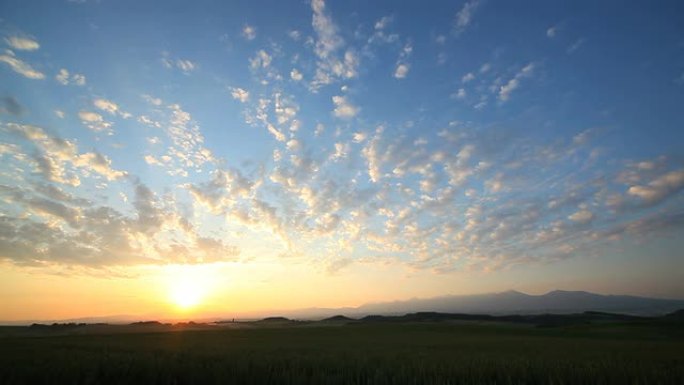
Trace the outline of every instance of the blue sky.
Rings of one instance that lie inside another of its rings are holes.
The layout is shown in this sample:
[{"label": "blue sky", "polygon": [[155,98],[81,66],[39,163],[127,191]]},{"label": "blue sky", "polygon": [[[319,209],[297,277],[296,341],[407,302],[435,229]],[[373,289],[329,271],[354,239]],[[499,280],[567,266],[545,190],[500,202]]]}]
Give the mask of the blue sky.
[{"label": "blue sky", "polygon": [[[678,1],[515,2],[487,0],[416,2],[308,1],[21,1],[2,1],[0,25],[0,151],[0,257],[6,267],[89,273],[102,269],[174,264],[233,263],[306,264],[317,274],[344,275],[387,264],[430,276],[500,274],[502,285],[549,287],[564,273],[578,278],[567,284],[591,286],[608,272],[620,272],[612,291],[682,297],[682,231],[684,220],[684,115],[684,50],[683,5]],[[473,283],[461,290],[473,292],[489,289]]]}]

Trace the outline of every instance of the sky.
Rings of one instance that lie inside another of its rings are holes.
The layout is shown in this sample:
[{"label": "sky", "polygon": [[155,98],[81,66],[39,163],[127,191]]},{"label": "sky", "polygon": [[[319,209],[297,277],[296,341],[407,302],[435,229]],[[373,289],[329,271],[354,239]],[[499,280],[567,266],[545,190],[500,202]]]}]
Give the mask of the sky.
[{"label": "sky", "polygon": [[350,306],[419,297],[518,290],[538,294],[557,289],[684,299],[684,23],[684,3],[677,1],[529,1],[477,0],[455,1],[258,1],[4,0],[0,4],[0,320],[58,319],[116,315],[190,318],[298,308]]}]

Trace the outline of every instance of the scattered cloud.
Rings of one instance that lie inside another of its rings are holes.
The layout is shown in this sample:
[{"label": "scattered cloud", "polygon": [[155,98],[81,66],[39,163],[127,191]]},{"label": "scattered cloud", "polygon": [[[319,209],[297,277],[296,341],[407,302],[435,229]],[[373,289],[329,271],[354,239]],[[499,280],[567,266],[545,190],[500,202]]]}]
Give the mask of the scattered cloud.
[{"label": "scattered cloud", "polygon": [[40,44],[34,39],[26,37],[14,36],[10,36],[12,37],[5,38],[5,42],[12,48],[17,50],[30,51],[34,51],[40,49]]},{"label": "scattered cloud", "polygon": [[[675,170],[659,176],[652,180],[647,185],[636,185],[629,187],[628,192],[629,195],[639,198],[646,204],[653,205],[660,203],[670,196],[680,191],[684,188],[684,169],[679,170]],[[643,166],[647,169],[651,169],[650,164],[644,164]]]},{"label": "scattered cloud", "polygon": [[334,106],[335,104],[334,114],[337,118],[348,119],[355,117],[359,112],[359,108],[353,105],[349,102],[345,96],[333,96],[332,99]]},{"label": "scattered cloud", "polygon": [[196,70],[198,67],[197,63],[187,59],[179,59],[181,58],[174,59],[170,57],[168,52],[163,52],[162,55],[161,61],[164,67],[168,69],[180,69],[183,73],[188,74]]},{"label": "scattered cloud", "polygon": [[394,77],[398,79],[402,79],[406,77],[408,73],[410,68],[408,64],[398,64],[396,68],[394,73]]},{"label": "scattered cloud", "polygon": [[62,68],[55,76],[55,78],[60,84],[65,85],[73,84],[79,86],[84,86],[86,83],[86,79],[84,75],[80,74],[70,74],[67,69]]},{"label": "scattered cloud", "polygon": [[556,26],[551,26],[553,27],[549,27],[546,31],[546,36],[549,38],[554,38],[556,35],[558,31],[558,27]]},{"label": "scattered cloud", "polygon": [[45,78],[45,75],[41,72],[35,69],[29,64],[19,59],[10,51],[5,51],[8,53],[0,55],[0,62],[6,64],[15,72],[27,78],[32,79],[41,80]]},{"label": "scattered cloud", "polygon": [[246,103],[249,99],[249,92],[241,88],[235,87],[231,89],[231,95],[233,99],[238,100],[243,103]]},{"label": "scattered cloud", "polygon": [[299,72],[295,67],[290,73],[290,78],[295,81],[301,81],[303,78],[303,76],[301,72]]},{"label": "scattered cloud", "polygon": [[587,223],[591,221],[594,217],[594,214],[590,211],[586,209],[582,209],[582,210],[576,212],[567,217],[571,220],[575,222],[582,223]]},{"label": "scattered cloud", "polygon": [[584,45],[585,41],[585,39],[583,38],[579,38],[568,47],[566,51],[568,55],[569,54],[572,54],[582,47]]},{"label": "scattered cloud", "polygon": [[480,5],[481,1],[479,0],[471,0],[466,2],[463,6],[457,13],[455,19],[455,27],[457,32],[462,32],[471,24],[473,16],[475,12]]},{"label": "scattered cloud", "polygon": [[79,111],[78,115],[84,125],[90,129],[95,132],[104,132],[110,135],[112,134],[111,127],[112,127],[112,123],[105,121],[103,117],[99,114],[91,111],[83,111]]},{"label": "scattered cloud", "polygon": [[95,99],[93,103],[94,106],[111,114],[111,115],[115,115],[119,109],[117,104],[111,101],[104,99]]},{"label": "scattered cloud", "polygon": [[314,52],[317,58],[316,69],[313,79],[310,85],[310,89],[315,92],[322,87],[342,79],[348,79],[356,77],[358,74],[359,59],[356,53],[351,49],[347,49],[340,58],[340,53],[345,45],[344,39],[338,35],[338,28],[326,11],[325,0],[311,0],[311,7],[313,12],[312,25],[317,36],[314,46]]},{"label": "scattered cloud", "polygon": [[250,25],[246,24],[245,24],[243,28],[241,33],[242,35],[245,39],[250,41],[255,39],[256,37],[256,28]]},{"label": "scattered cloud", "polygon": [[522,79],[529,77],[533,74],[535,67],[534,63],[530,63],[524,67],[512,78],[504,85],[500,87],[498,96],[501,101],[508,101],[512,92],[518,88]]}]

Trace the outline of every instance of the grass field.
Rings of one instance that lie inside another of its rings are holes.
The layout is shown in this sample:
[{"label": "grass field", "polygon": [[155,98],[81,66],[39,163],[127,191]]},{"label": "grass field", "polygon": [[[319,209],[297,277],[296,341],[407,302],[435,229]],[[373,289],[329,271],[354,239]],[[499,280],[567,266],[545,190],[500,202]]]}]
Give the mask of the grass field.
[{"label": "grass field", "polygon": [[262,325],[251,324],[241,328],[217,327],[204,330],[185,330],[147,332],[139,328],[129,333],[120,329],[115,333],[107,333],[106,328],[89,334],[23,336],[20,329],[6,329],[0,340],[0,384],[380,384],[684,384],[684,331],[681,326],[644,323],[600,324],[550,328],[490,323],[441,322],[437,323],[314,323]]}]

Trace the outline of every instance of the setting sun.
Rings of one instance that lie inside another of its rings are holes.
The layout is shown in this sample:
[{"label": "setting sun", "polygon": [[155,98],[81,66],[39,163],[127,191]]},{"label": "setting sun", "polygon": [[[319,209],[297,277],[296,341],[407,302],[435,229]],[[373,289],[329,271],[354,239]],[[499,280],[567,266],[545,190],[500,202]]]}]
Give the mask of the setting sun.
[{"label": "setting sun", "polygon": [[188,281],[181,282],[171,288],[169,293],[171,301],[178,307],[184,310],[194,307],[200,303],[203,297],[202,289],[195,283]]},{"label": "setting sun", "polygon": [[188,266],[176,265],[167,267],[166,272],[167,277],[168,299],[177,309],[184,311],[195,308],[204,302],[213,285],[213,279],[212,270],[204,266]]}]

